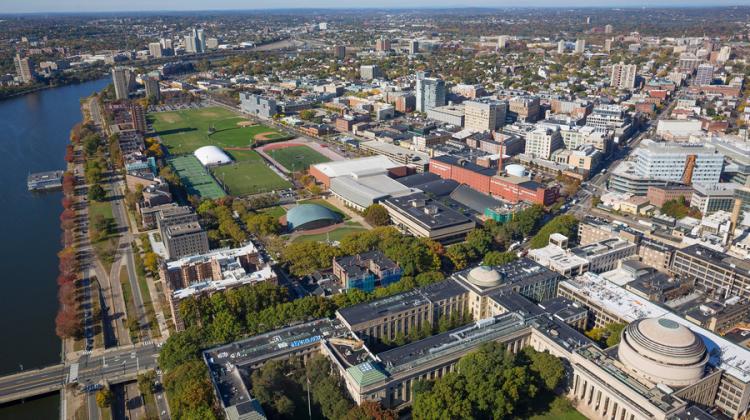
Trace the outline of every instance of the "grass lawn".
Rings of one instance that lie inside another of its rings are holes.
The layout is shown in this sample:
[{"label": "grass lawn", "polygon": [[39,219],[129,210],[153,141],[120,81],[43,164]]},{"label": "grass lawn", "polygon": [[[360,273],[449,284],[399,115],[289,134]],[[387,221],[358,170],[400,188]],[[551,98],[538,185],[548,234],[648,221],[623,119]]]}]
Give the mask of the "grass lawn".
[{"label": "grass lawn", "polygon": [[586,420],[587,418],[576,410],[572,410],[561,414],[559,413],[546,413],[537,415],[530,417],[530,420]]},{"label": "grass lawn", "polygon": [[197,158],[192,155],[185,155],[167,159],[168,164],[172,167],[180,178],[189,195],[198,195],[204,198],[215,199],[223,197],[226,195],[214,178],[209,174]]},{"label": "grass lawn", "polygon": [[132,244],[132,245],[138,283],[143,303],[149,322],[152,337],[157,338],[161,338],[161,333],[156,316],[147,280],[142,258],[140,252],[140,250],[135,241]]},{"label": "grass lawn", "polygon": [[242,196],[284,189],[291,187],[291,183],[283,179],[275,172],[267,166],[265,162],[257,152],[251,150],[243,151],[232,150],[227,152],[235,162],[231,164],[219,166],[212,169],[215,179],[221,182],[228,194],[236,196]]},{"label": "grass lawn", "polygon": [[292,147],[277,149],[267,150],[266,153],[292,173],[293,172],[308,169],[310,165],[331,161],[330,159],[307,146],[292,146]]},{"label": "grass lawn", "polygon": [[308,200],[304,200],[297,203],[300,204],[317,204],[326,207],[331,210],[338,214],[342,217],[342,220],[347,220],[351,218],[336,206],[332,204],[327,201],[320,199],[310,199]]},{"label": "grass lawn", "polygon": [[270,215],[276,218],[280,218],[286,214],[286,211],[283,207],[279,206],[274,206],[267,208],[258,210],[259,213],[262,213]]},{"label": "grass lawn", "polygon": [[95,253],[107,270],[109,272],[114,261],[114,257],[118,242],[119,235],[115,233],[103,237],[94,241],[95,228],[94,230],[94,221],[100,216],[107,220],[109,220],[111,224],[115,224],[111,202],[106,200],[101,202],[93,200],[88,200],[89,206],[88,212],[89,220],[89,233],[93,249]]},{"label": "grass lawn", "polygon": [[[249,147],[253,142],[256,135],[267,133],[269,138],[283,138],[288,137],[274,128],[261,125],[246,127],[239,127],[237,123],[247,120],[226,109],[217,107],[204,108],[183,110],[150,114],[156,134],[161,138],[162,143],[172,155],[191,153],[200,147],[207,145],[215,145],[221,148],[232,147]],[[215,131],[211,134],[208,133],[209,127],[213,127]]]},{"label": "grass lawn", "polygon": [[138,342],[139,334],[139,324],[137,319],[137,315],[133,299],[133,295],[129,280],[128,272],[126,267],[122,266],[120,270],[120,280],[123,296],[126,306],[126,316],[127,320],[126,327],[128,328],[131,340],[134,344]]},{"label": "grass lawn", "polygon": [[294,239],[293,242],[318,241],[319,242],[328,240],[333,241],[339,241],[345,236],[351,233],[365,231],[364,227],[358,227],[348,226],[346,227],[341,227],[327,233],[315,234],[299,236]]}]

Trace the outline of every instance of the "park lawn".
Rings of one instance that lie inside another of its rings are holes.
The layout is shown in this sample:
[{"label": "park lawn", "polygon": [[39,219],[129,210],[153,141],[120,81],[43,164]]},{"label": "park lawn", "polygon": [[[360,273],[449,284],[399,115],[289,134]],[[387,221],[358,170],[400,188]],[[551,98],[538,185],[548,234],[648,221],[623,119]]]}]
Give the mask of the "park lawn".
[{"label": "park lawn", "polygon": [[292,173],[294,172],[308,169],[312,165],[330,161],[330,159],[307,146],[293,146],[285,148],[267,150],[266,153]]},{"label": "park lawn", "polygon": [[340,209],[334,205],[325,200],[319,199],[309,199],[307,200],[299,201],[298,204],[317,204],[328,208],[341,216],[342,220],[348,220],[351,218]]},{"label": "park lawn", "polygon": [[111,220],[111,223],[115,224],[111,202],[107,200],[104,201],[88,200],[89,206],[88,212],[89,220],[89,235],[94,252],[107,270],[109,272],[114,261],[115,252],[118,245],[119,234],[115,233],[108,235],[97,241],[93,241],[93,222],[99,215],[106,220]]},{"label": "park lawn", "polygon": [[[267,126],[261,125],[246,127],[238,127],[238,123],[247,120],[231,111],[218,107],[208,107],[150,114],[155,134],[160,137],[162,143],[172,155],[191,153],[200,147],[208,145],[214,145],[221,148],[236,147],[250,147],[256,135],[264,133],[270,133],[269,138],[285,138],[286,136],[277,130]],[[213,127],[215,131],[209,135],[209,127]]]},{"label": "park lawn", "polygon": [[250,150],[233,150],[228,152],[233,159],[235,163],[215,167],[211,170],[215,179],[222,185],[227,193],[234,196],[242,196],[279,190],[289,188],[293,185],[288,181],[282,178],[268,166],[257,152]]},{"label": "park lawn", "polygon": [[292,242],[305,242],[312,241],[323,242],[327,240],[334,241],[339,241],[347,235],[352,233],[366,231],[363,227],[346,226],[344,227],[340,227],[334,230],[327,233],[314,234],[308,235],[302,235],[295,238]]},{"label": "park lawn", "polygon": [[270,207],[258,210],[259,213],[267,214],[274,217],[275,218],[280,218],[285,215],[286,215],[286,210],[282,207],[277,205],[277,206]]}]

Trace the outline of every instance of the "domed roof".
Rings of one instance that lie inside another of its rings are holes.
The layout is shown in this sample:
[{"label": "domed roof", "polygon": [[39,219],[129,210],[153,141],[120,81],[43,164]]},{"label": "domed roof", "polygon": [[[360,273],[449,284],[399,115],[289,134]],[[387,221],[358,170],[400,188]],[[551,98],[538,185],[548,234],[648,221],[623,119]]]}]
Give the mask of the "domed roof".
[{"label": "domed roof", "polygon": [[478,266],[469,271],[467,278],[473,284],[482,287],[491,287],[499,285],[501,282],[501,277],[499,273],[491,267],[487,266]]},{"label": "domed roof", "polygon": [[304,229],[321,227],[332,224],[337,223],[341,220],[341,216],[330,209],[324,206],[316,204],[300,204],[288,211],[286,216],[288,229]]},{"label": "domed roof", "polygon": [[708,354],[706,346],[701,337],[687,327],[673,320],[666,318],[647,318],[635,321],[627,326],[622,333],[622,339],[618,349],[618,356],[621,362],[638,375],[650,381],[662,383],[671,386],[685,386],[696,382],[703,376],[708,359]]},{"label": "domed roof", "polygon": [[701,340],[690,329],[672,320],[664,318],[650,318],[642,321],[638,326],[638,328],[645,338],[649,339],[653,342],[666,346],[675,347],[688,347],[696,342]]},{"label": "domed roof", "polygon": [[231,159],[219,148],[215,146],[211,145],[201,147],[195,150],[193,154],[204,166],[218,165],[230,163]]}]

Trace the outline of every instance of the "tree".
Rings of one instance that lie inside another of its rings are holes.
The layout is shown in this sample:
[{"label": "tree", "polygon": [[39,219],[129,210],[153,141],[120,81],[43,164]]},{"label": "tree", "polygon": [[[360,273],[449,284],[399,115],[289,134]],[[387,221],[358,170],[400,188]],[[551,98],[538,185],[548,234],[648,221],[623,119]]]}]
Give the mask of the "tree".
[{"label": "tree", "polygon": [[299,114],[301,119],[308,121],[309,121],[313,120],[316,116],[316,111],[311,109],[305,109],[307,110],[302,110]]},{"label": "tree", "polygon": [[153,252],[147,252],[143,258],[143,263],[145,267],[150,273],[154,274],[158,273],[158,264],[159,259],[157,254]]},{"label": "tree", "polygon": [[490,266],[499,266],[507,264],[517,259],[518,258],[516,254],[512,252],[508,252],[490,251],[484,257],[482,264]]},{"label": "tree", "polygon": [[467,235],[466,240],[466,244],[475,251],[475,254],[481,256],[485,254],[490,251],[493,240],[491,233],[487,230],[479,228],[473,230]]},{"label": "tree", "polygon": [[548,391],[554,391],[562,381],[565,375],[565,370],[562,361],[558,358],[547,352],[538,352],[529,347],[524,349],[524,355],[530,360],[530,369],[541,379],[541,383]]},{"label": "tree", "polygon": [[244,221],[247,230],[252,233],[261,236],[265,236],[274,234],[278,234],[281,229],[281,226],[277,218],[265,213],[259,213],[255,214],[251,214],[246,217]]},{"label": "tree", "polygon": [[104,189],[98,184],[95,184],[90,187],[89,186],[88,195],[89,200],[102,201],[106,198],[106,193]]},{"label": "tree", "polygon": [[467,267],[469,262],[474,257],[473,249],[464,243],[460,243],[451,246],[447,248],[446,255],[453,265],[456,270],[461,270]]},{"label": "tree", "polygon": [[577,233],[578,220],[574,216],[567,214],[557,216],[541,228],[537,234],[533,237],[530,243],[530,248],[535,249],[542,248],[548,245],[549,241],[549,236],[554,233],[558,233],[573,239]]},{"label": "tree", "polygon": [[101,408],[109,408],[114,400],[114,396],[112,392],[109,388],[106,387],[99,390],[96,395],[96,401],[97,405]]},{"label": "tree", "polygon": [[339,256],[339,249],[321,242],[305,241],[307,242],[296,242],[289,245],[283,250],[281,257],[282,262],[289,264],[290,272],[297,276],[303,276],[319,270],[331,267],[333,262],[332,257]]},{"label": "tree", "polygon": [[391,410],[385,410],[378,402],[372,401],[365,401],[360,405],[355,407],[344,416],[343,420],[396,420],[397,418],[396,414]]},{"label": "tree", "polygon": [[388,212],[385,207],[379,204],[372,204],[365,209],[364,214],[365,220],[371,225],[375,227],[388,225],[390,222],[390,216]]}]

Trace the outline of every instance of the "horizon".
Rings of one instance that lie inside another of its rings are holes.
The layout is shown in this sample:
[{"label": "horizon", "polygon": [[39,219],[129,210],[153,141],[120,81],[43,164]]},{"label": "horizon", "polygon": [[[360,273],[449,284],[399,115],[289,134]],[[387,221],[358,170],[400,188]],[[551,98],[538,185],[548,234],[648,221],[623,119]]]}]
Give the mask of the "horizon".
[{"label": "horizon", "polygon": [[0,15],[59,14],[80,15],[102,13],[168,13],[254,11],[283,11],[306,10],[336,11],[355,10],[451,10],[455,9],[474,10],[501,10],[514,9],[518,10],[569,9],[588,9],[597,10],[620,9],[658,9],[746,7],[750,7],[750,2],[741,0],[717,0],[713,2],[702,0],[658,0],[651,2],[629,2],[625,0],[618,0],[605,5],[595,0],[564,1],[544,0],[539,4],[531,6],[518,6],[507,0],[480,0],[476,6],[468,7],[455,3],[455,0],[434,0],[430,1],[420,0],[413,0],[402,2],[395,0],[383,0],[377,5],[367,5],[340,7],[335,0],[313,0],[312,4],[300,4],[299,0],[280,0],[272,7],[265,7],[254,0],[249,1],[235,0],[221,0],[213,2],[210,8],[201,7],[206,3],[200,0],[188,0],[182,1],[168,0],[156,3],[160,7],[152,7],[154,2],[143,0],[122,1],[118,0],[104,3],[94,0],[77,0],[74,5],[52,0],[32,0],[16,4],[6,5]]}]

